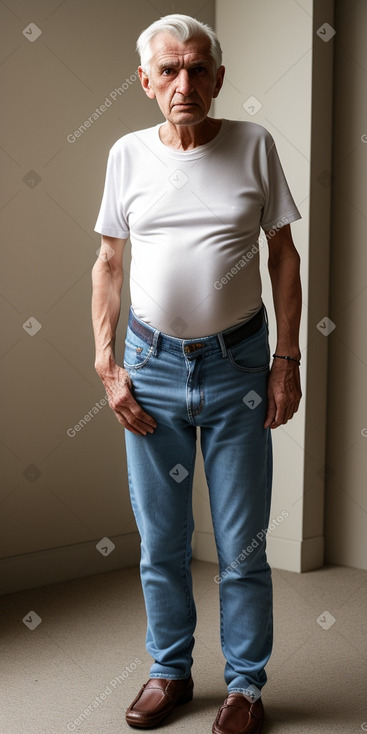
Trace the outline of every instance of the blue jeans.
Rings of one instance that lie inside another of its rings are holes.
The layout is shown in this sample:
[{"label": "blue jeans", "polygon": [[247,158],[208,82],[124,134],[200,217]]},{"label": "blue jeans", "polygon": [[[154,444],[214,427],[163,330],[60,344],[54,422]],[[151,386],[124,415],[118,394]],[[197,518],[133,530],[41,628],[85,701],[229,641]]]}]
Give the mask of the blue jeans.
[{"label": "blue jeans", "polygon": [[221,644],[226,663],[224,676],[229,691],[246,692],[254,685],[260,691],[266,680],[265,666],[271,654],[272,642],[272,588],[271,571],[267,562],[265,532],[269,519],[272,471],[271,431],[263,428],[267,405],[267,383],[269,368],[268,328],[265,319],[255,334],[227,349],[223,337],[234,330],[196,340],[184,340],[166,335],[144,324],[150,333],[151,345],[130,328],[131,313],[126,337],[124,365],[132,381],[135,400],[158,422],[154,433],[142,437],[125,430],[130,493],[132,506],[141,539],[141,578],[147,614],[147,649],[154,660],[150,675],[157,678],[184,679],[190,675],[196,618],[190,568],[192,535],[194,526],[192,508],[192,485],[196,448],[196,428],[200,426],[201,444],[210,499],[210,504],[219,563],[219,573],[212,582],[218,582],[220,599]]}]

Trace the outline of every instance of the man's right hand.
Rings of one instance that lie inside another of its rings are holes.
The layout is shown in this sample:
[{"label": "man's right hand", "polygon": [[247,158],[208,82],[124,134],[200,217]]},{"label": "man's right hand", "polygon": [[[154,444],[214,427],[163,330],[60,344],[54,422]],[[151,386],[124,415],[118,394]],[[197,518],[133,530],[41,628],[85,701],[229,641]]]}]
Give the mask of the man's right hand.
[{"label": "man's right hand", "polygon": [[153,433],[157,425],[155,420],[143,410],[133,397],[131,380],[126,370],[116,365],[112,373],[110,370],[108,374],[98,371],[98,373],[105,387],[108,398],[109,404],[119,422],[128,430],[135,434],[144,436]]},{"label": "man's right hand", "polygon": [[119,422],[128,430],[135,434],[144,436],[155,431],[156,421],[142,409],[134,398],[132,384],[128,373],[115,362],[114,351],[115,335],[121,307],[121,292],[123,281],[123,271],[122,260],[126,239],[120,239],[103,235],[101,246],[97,260],[92,269],[93,292],[92,299],[92,317],[96,349],[95,368],[105,387],[109,403]]}]

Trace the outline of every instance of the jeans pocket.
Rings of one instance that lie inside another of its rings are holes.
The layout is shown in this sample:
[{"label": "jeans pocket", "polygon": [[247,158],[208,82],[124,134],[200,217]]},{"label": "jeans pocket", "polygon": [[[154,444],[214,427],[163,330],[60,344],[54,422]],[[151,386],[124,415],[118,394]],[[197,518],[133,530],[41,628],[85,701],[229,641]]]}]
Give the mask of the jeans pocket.
[{"label": "jeans pocket", "polygon": [[233,367],[243,372],[250,373],[260,373],[269,371],[270,351],[268,340],[268,336],[266,324],[262,324],[264,325],[252,336],[227,349],[228,358]]},{"label": "jeans pocket", "polygon": [[126,333],[124,357],[124,368],[129,371],[136,371],[142,369],[148,362],[153,352],[153,345],[148,344],[138,336],[128,327]]}]

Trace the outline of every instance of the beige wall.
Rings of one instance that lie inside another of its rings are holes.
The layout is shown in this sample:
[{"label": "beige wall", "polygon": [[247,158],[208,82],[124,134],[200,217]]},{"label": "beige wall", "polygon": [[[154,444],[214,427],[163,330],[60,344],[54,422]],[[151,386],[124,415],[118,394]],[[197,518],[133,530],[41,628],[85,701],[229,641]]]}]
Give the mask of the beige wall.
[{"label": "beige wall", "polygon": [[[0,365],[3,389],[1,441],[0,538],[0,592],[89,574],[138,562],[139,543],[128,497],[122,430],[107,406],[102,406],[74,437],[67,434],[105,396],[93,368],[93,344],[90,318],[91,272],[100,238],[92,231],[101,197],[108,148],[123,133],[156,123],[162,118],[154,103],[149,103],[132,77],[139,62],[133,46],[141,29],[166,12],[185,12],[213,25],[214,9],[227,67],[226,82],[216,105],[216,115],[258,121],[274,134],[288,180],[304,219],[293,225],[294,238],[302,256],[304,307],[301,337],[304,402],[294,422],[274,433],[275,475],[272,519],[286,509],[289,518],[269,535],[269,557],[274,566],[302,570],[321,564],[323,549],[323,491],[325,472],[328,480],[326,515],[327,560],[366,568],[365,511],[362,428],[367,428],[364,387],[366,359],[363,324],[365,279],[364,238],[366,180],[364,163],[367,149],[360,136],[366,134],[365,83],[366,58],[362,31],[366,10],[364,3],[337,2],[338,37],[325,44],[314,32],[327,19],[332,26],[332,1],[288,0],[221,0],[206,3],[200,10],[195,1],[141,0],[81,0],[60,4],[58,0],[12,0],[11,5],[0,4],[3,118],[4,137],[0,154],[4,174],[0,202],[4,254],[0,280],[3,326]],[[200,461],[195,478],[196,556],[215,560],[207,491]],[[331,303],[328,308],[328,263],[331,123],[330,118],[332,54],[337,41],[337,83]],[[112,103],[74,143],[66,139],[107,99]],[[326,358],[330,346],[328,452],[325,461]],[[326,339],[315,326],[328,313],[338,326]],[[124,289],[118,352],[120,358],[130,294]],[[241,105],[252,94],[264,105],[252,118]],[[116,547],[106,558],[96,550],[96,544],[107,535]],[[272,306],[266,263],[263,257],[264,300]],[[41,35],[31,43],[30,22],[40,27]],[[124,83],[126,88],[113,100],[113,91]],[[39,320],[42,328],[31,337],[36,325],[32,318]],[[345,240],[353,255],[345,259]],[[342,374],[337,365],[347,363]],[[274,344],[274,318],[271,323]]]},{"label": "beige wall", "polygon": [[336,54],[335,73],[333,198],[332,203],[332,252],[330,313],[337,327],[330,337],[329,364],[329,397],[328,416],[326,518],[326,562],[367,569],[367,496],[366,489],[367,462],[367,341],[366,337],[367,293],[366,203],[367,198],[367,4],[362,0],[352,4],[344,0],[336,0]]},{"label": "beige wall", "polygon": [[[303,218],[292,225],[293,236],[302,258],[303,310],[300,342],[302,354],[301,370],[303,398],[299,412],[291,422],[273,432],[274,448],[274,485],[271,522],[284,512],[289,514],[282,523],[272,522],[268,539],[269,559],[273,566],[296,571],[305,571],[322,565],[324,540],[323,509],[325,448],[327,341],[315,326],[328,312],[328,280],[330,187],[324,185],[324,172],[331,168],[331,105],[333,41],[325,42],[315,32],[326,21],[333,23],[333,4],[331,0],[294,2],[290,0],[216,0],[216,29],[223,47],[226,69],[226,83],[215,105],[216,115],[257,122],[265,126],[274,136],[290,187]],[[198,517],[196,527],[196,553],[199,557],[214,560],[215,554],[206,498],[201,485],[195,496]],[[263,298],[271,315],[271,347],[275,347],[275,326],[272,305],[272,299],[265,247],[262,253]],[[243,106],[252,95],[259,101],[257,114],[249,114]]]},{"label": "beige wall", "polygon": [[[5,591],[79,576],[138,562],[139,542],[128,498],[123,432],[107,405],[101,407],[75,436],[66,435],[104,397],[104,390],[94,371],[94,353],[90,314],[91,272],[100,238],[93,230],[101,198],[108,150],[115,140],[127,132],[157,123],[162,117],[155,103],[148,101],[137,82],[126,82],[139,65],[134,43],[141,30],[158,17],[173,11],[192,14],[198,11],[194,0],[171,1],[73,0],[65,4],[55,0],[16,0],[0,5],[3,138],[1,151],[2,181],[0,212],[4,256],[0,284],[3,329],[0,358],[2,396],[0,522],[0,591]],[[73,143],[66,139],[108,98],[108,107]],[[119,335],[119,357],[130,296],[125,287]],[[104,558],[95,545],[106,536],[112,540],[116,549]],[[208,2],[198,13],[199,20],[214,23],[214,3]],[[113,92],[124,83],[126,87],[119,96]],[[36,334],[34,318],[42,325]]]}]

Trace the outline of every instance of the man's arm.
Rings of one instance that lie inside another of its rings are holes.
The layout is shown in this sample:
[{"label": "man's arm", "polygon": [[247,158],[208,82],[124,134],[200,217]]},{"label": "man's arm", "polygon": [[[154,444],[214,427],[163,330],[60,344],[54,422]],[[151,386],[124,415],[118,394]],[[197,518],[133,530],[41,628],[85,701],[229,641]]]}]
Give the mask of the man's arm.
[{"label": "man's arm", "polygon": [[123,270],[122,259],[126,240],[103,236],[99,256],[92,270],[93,293],[92,298],[92,317],[96,351],[95,362],[95,368],[105,387],[109,400],[109,404],[121,424],[133,433],[140,435],[145,435],[154,431],[156,423],[152,417],[145,413],[135,400],[132,394],[132,385],[128,373],[115,362],[115,344],[116,332],[121,306],[121,291],[123,283]]},{"label": "man's arm", "polygon": [[[268,267],[272,285],[273,297],[277,327],[277,342],[275,354],[292,357],[300,360],[299,337],[299,329],[301,312],[302,298],[299,270],[300,258],[292,239],[290,225],[285,225],[274,234],[268,236],[269,250]],[[291,419],[298,408],[302,394],[300,384],[299,366],[296,361],[280,359],[274,359],[269,376],[268,385],[268,410],[264,427],[275,428]]]}]

